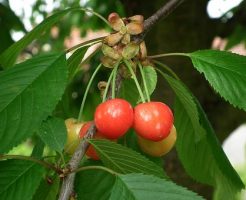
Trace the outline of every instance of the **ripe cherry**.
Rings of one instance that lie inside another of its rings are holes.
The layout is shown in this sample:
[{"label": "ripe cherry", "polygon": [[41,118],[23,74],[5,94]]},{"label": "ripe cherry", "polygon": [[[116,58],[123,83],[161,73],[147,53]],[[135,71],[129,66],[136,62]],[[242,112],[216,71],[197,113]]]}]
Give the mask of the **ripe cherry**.
[{"label": "ripe cherry", "polygon": [[[94,160],[98,160],[100,159],[96,152],[96,151],[92,145],[89,145],[89,146],[86,152],[86,155]],[[92,125],[92,121],[85,123],[82,127],[79,134],[80,139],[82,139],[85,135],[87,131],[90,127]],[[105,139],[105,138],[101,133],[97,131],[94,135],[93,139]],[[116,141],[115,139],[114,141]]]},{"label": "ripe cherry", "polygon": [[166,154],[171,150],[175,143],[177,135],[176,134],[176,129],[174,125],[171,130],[169,135],[164,139],[160,141],[157,142],[145,139],[140,136],[138,136],[137,140],[140,147],[142,151],[149,155],[157,157],[160,157]]},{"label": "ripe cherry", "polygon": [[130,127],[132,126],[133,122],[133,109],[131,105],[126,100],[122,99],[112,99],[100,104],[96,109],[94,117],[95,124],[97,128],[98,131],[107,138],[112,139],[117,139],[125,134]]},{"label": "ripe cherry", "polygon": [[154,141],[158,141],[162,140],[167,137],[170,132],[171,129],[173,124],[173,114],[170,108],[165,104],[161,102],[149,102],[147,103],[143,103],[136,106],[134,112],[134,125],[133,125],[135,130],[138,135],[146,139]]}]

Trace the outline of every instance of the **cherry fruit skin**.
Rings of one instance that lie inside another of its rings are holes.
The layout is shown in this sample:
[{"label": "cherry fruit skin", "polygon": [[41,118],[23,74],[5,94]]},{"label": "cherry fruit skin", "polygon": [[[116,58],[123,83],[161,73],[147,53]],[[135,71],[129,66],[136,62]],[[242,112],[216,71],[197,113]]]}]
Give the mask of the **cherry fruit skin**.
[{"label": "cherry fruit skin", "polygon": [[[90,158],[94,160],[100,160],[100,159],[95,149],[92,145],[89,145],[89,146],[86,152],[86,155]],[[82,139],[85,135],[88,130],[92,124],[92,121],[88,121],[90,122],[85,123],[82,127],[79,134],[80,139]],[[94,135],[93,138],[94,139],[105,139],[105,138],[101,133],[97,131]],[[118,140],[114,140],[112,141],[116,141]]]},{"label": "cherry fruit skin", "polygon": [[79,123],[78,123],[76,119],[72,118],[70,118],[65,120],[65,124],[67,129],[67,140],[64,149],[67,154],[72,155],[76,149],[79,143],[79,134],[80,130],[84,123],[83,122]]},{"label": "cherry fruit skin", "polygon": [[137,140],[140,147],[142,151],[149,155],[156,157],[160,157],[163,156],[169,152],[173,147],[176,141],[177,135],[175,126],[173,126],[171,130],[169,135],[167,137],[160,141],[157,141],[157,142],[145,139],[140,136],[137,137]]},{"label": "cherry fruit skin", "polygon": [[117,139],[125,134],[128,130],[133,124],[133,117],[134,119],[133,109],[130,103],[123,99],[112,99],[102,103],[97,107],[95,112],[94,119],[95,124],[98,131],[107,138],[110,139]]},{"label": "cherry fruit skin", "polygon": [[[90,144],[86,152],[86,155],[94,160],[98,160],[100,159],[95,150],[93,146],[91,145]],[[90,127],[92,124],[91,120],[90,122],[85,123],[82,127],[79,134],[80,139],[82,139],[85,135],[87,131]],[[93,138],[95,139],[100,138],[102,138],[101,134],[98,132],[95,133]]]},{"label": "cherry fruit skin", "polygon": [[168,136],[173,125],[173,114],[170,108],[165,104],[161,102],[146,102],[148,103],[143,103],[136,106],[134,110],[134,122],[133,126],[137,134],[143,138],[146,139],[153,141],[160,141],[167,137]]}]

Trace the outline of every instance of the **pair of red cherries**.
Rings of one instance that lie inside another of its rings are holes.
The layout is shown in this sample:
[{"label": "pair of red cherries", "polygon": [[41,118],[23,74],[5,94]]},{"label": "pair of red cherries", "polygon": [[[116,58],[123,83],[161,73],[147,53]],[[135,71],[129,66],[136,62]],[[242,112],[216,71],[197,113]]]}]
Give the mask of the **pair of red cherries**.
[{"label": "pair of red cherries", "polygon": [[117,139],[125,134],[129,129],[129,128],[133,127],[136,133],[140,136],[148,140],[157,142],[162,140],[168,136],[173,125],[173,114],[170,108],[165,104],[161,102],[151,102],[143,103],[139,104],[133,109],[130,103],[123,99],[118,98],[109,100],[100,104],[96,109],[94,117],[94,121],[97,129],[100,134],[106,138],[111,139]]}]

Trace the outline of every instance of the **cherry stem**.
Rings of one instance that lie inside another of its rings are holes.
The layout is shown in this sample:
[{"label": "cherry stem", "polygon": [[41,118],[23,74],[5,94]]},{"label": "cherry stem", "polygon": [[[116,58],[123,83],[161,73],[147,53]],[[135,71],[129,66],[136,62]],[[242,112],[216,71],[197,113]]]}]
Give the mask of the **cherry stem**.
[{"label": "cherry stem", "polygon": [[76,173],[80,171],[88,170],[92,170],[97,169],[105,171],[113,175],[118,175],[118,173],[106,167],[102,166],[85,166],[81,167],[77,169],[70,172],[71,173]]},{"label": "cherry stem", "polygon": [[107,36],[102,36],[104,37],[100,37],[89,40],[86,41],[78,44],[66,50],[66,53],[68,53],[80,47],[84,47],[89,46],[96,44],[100,42],[102,42],[102,40]]},{"label": "cherry stem", "polygon": [[150,56],[147,57],[150,58],[158,58],[172,56],[184,56],[189,57],[189,54],[185,53],[167,53],[165,54],[161,54]]},{"label": "cherry stem", "polygon": [[157,64],[170,73],[175,79],[180,80],[178,76],[176,74],[171,68],[164,64],[156,60],[153,60],[153,62]]},{"label": "cherry stem", "polygon": [[[94,39],[83,42],[74,46],[73,47],[66,50],[66,53],[68,53],[80,47],[89,46],[97,43],[102,41],[106,36],[102,36],[104,37],[99,37]],[[111,27],[110,23],[101,15],[98,13],[90,9],[85,8],[81,8],[81,7],[79,8],[74,8],[74,10],[81,10],[87,12],[89,12],[93,14],[99,18],[103,21],[109,26]]]},{"label": "cherry stem", "polygon": [[48,162],[41,160],[35,158],[30,156],[14,155],[1,155],[0,158],[0,160],[10,159],[25,160],[34,162],[39,164],[45,167],[46,168],[51,169],[57,172],[58,173],[60,173],[60,170],[53,165]]},{"label": "cherry stem", "polygon": [[141,100],[144,104],[145,100],[145,99],[142,91],[136,76],[130,64],[127,60],[124,60],[124,62],[129,70],[131,74],[133,79],[134,79],[135,83],[141,98]]},{"label": "cherry stem", "polygon": [[115,68],[114,68],[111,73],[108,79],[106,87],[103,94],[103,98],[102,102],[105,102],[106,100],[108,91],[113,77]]},{"label": "cherry stem", "polygon": [[90,9],[84,8],[79,8],[82,10],[86,12],[89,12],[95,15],[103,21],[109,26],[111,27],[110,23],[107,21],[108,20],[103,17],[103,16],[96,12]]},{"label": "cherry stem", "polygon": [[147,85],[144,73],[143,68],[140,62],[138,64],[140,70],[140,74],[141,74],[144,87],[146,95],[147,101],[150,102],[150,96]]},{"label": "cherry stem", "polygon": [[95,76],[99,70],[101,68],[102,64],[99,64],[94,72],[91,77],[85,91],[82,101],[79,114],[78,117],[78,122],[81,122],[82,120],[82,116],[85,103],[89,90],[93,81],[95,77]]},{"label": "cherry stem", "polygon": [[76,69],[72,75],[70,76],[68,81],[71,82],[73,78],[76,74],[77,73],[79,68],[89,60],[92,58],[90,57],[93,57],[98,51],[101,47],[101,45],[99,45],[89,56],[84,59],[84,56],[82,60],[83,61],[79,64],[80,65],[76,67]]},{"label": "cherry stem", "polygon": [[115,94],[115,89],[116,85],[115,87],[116,83],[116,77],[119,64],[117,64],[114,68],[113,73],[112,88],[112,99],[114,99],[116,95]]}]

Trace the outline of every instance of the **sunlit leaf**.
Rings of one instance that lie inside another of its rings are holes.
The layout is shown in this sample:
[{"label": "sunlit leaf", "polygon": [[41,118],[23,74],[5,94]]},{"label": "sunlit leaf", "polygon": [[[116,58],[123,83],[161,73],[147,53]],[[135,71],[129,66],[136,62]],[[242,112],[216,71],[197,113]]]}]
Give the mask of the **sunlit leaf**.
[{"label": "sunlit leaf", "polygon": [[114,170],[117,172],[126,174],[129,173],[137,173],[152,174],[159,177],[165,177],[165,175],[163,169],[140,154],[128,148],[114,142],[111,142],[107,140],[96,140],[92,139],[94,140],[89,140],[89,141],[94,147],[99,155],[100,159],[101,159],[105,166]]},{"label": "sunlit leaf", "polygon": [[240,108],[246,111],[246,100],[245,102],[246,94],[246,57],[224,51],[208,50],[197,51],[189,54],[189,55],[192,60],[194,66],[199,72],[204,74],[204,75],[207,80],[215,90],[217,92],[226,100],[236,107]]}]

